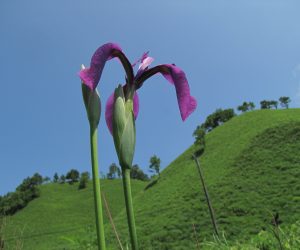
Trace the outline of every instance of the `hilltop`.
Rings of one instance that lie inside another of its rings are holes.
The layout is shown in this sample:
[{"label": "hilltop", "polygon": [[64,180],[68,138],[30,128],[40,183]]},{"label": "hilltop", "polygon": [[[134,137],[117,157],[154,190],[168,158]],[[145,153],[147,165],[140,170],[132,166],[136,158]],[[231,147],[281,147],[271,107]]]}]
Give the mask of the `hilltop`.
[{"label": "hilltop", "polygon": [[[199,158],[205,177],[220,230],[225,231],[228,239],[246,241],[251,237],[268,226],[271,220],[271,214],[275,212],[279,213],[284,225],[289,225],[300,219],[300,153],[300,109],[289,109],[287,110],[258,110],[243,114],[232,119],[206,135],[206,149],[203,155]],[[150,188],[145,189],[146,183],[142,182],[134,182],[134,203],[139,241],[143,249],[195,249],[195,234],[200,241],[212,238],[213,232],[206,204],[196,168],[191,156],[196,149],[193,144],[162,172],[160,180]],[[89,225],[93,225],[92,189],[78,191],[76,186],[53,184],[43,186],[41,197],[33,201],[23,210],[19,212],[10,219],[8,230],[11,234],[16,227],[23,228],[24,249],[62,249],[62,245],[68,242],[61,240],[61,236],[78,236],[86,234],[85,228]],[[107,180],[103,182],[103,189],[107,197],[123,245],[128,241],[127,228],[121,184],[120,180],[111,181]],[[112,249],[116,249],[114,235],[106,218],[107,240]]]}]

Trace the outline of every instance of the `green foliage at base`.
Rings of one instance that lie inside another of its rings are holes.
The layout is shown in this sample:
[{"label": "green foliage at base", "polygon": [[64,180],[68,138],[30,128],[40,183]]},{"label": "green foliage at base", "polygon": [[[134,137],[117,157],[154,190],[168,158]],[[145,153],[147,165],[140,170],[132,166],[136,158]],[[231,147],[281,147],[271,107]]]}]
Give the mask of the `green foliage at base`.
[{"label": "green foliage at base", "polygon": [[275,229],[270,228],[267,230],[262,231],[251,239],[248,243],[240,243],[238,242],[232,243],[227,240],[224,234],[221,239],[214,239],[214,241],[209,242],[205,242],[201,245],[201,249],[206,250],[277,250],[281,247],[285,250],[300,250],[300,222],[296,222],[296,223],[284,228],[279,228],[280,246],[278,241],[274,235],[273,230]]}]

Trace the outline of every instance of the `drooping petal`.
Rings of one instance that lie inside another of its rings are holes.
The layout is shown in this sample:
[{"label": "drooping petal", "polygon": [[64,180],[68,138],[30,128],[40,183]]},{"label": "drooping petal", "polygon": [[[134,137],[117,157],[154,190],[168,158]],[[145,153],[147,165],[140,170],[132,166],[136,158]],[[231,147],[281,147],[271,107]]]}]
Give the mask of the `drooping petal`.
[{"label": "drooping petal", "polygon": [[[113,116],[114,97],[114,92],[108,99],[106,104],[105,117],[107,126],[111,134],[112,134],[113,128],[112,122]],[[139,109],[139,99],[137,93],[135,92],[133,100],[133,106],[134,118],[136,119],[138,115]]]},{"label": "drooping petal", "polygon": [[190,95],[190,90],[187,79],[185,74],[180,68],[176,66],[171,64],[167,64],[166,67],[168,67],[169,71],[168,73],[162,73],[165,78],[171,83],[175,85],[178,103],[181,115],[181,117],[183,121],[195,110],[197,106],[197,102],[195,98],[194,97]]},{"label": "drooping petal", "polygon": [[97,49],[91,59],[90,67],[82,70],[79,72],[79,76],[85,85],[87,85],[89,88],[94,90],[97,86],[101,77],[103,69],[105,65],[106,61],[107,61],[115,57],[119,58],[126,72],[128,78],[130,83],[133,79],[133,70],[130,64],[130,63],[126,57],[123,53],[119,45],[112,43],[107,43]]},{"label": "drooping petal", "polygon": [[190,95],[190,90],[186,76],[184,72],[180,68],[175,65],[171,64],[165,64],[163,65],[159,65],[153,68],[151,68],[143,72],[143,74],[136,78],[136,89],[140,88],[145,80],[158,73],[161,73],[169,82],[175,86],[180,113],[183,121],[195,110],[197,106],[197,102],[194,97]]}]

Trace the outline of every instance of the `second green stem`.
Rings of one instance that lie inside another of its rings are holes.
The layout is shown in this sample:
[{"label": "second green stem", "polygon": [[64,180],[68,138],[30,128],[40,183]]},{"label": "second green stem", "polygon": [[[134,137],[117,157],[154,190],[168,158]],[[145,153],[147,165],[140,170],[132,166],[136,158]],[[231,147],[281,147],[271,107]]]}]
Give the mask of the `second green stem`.
[{"label": "second green stem", "polygon": [[90,129],[91,149],[92,171],[93,181],[94,197],[95,209],[96,223],[97,233],[98,249],[101,250],[106,250],[104,231],[103,217],[102,208],[101,198],[100,183],[99,175],[98,162],[97,141],[97,126],[90,125]]},{"label": "second green stem", "polygon": [[129,169],[125,168],[127,169],[122,170],[123,182],[124,193],[126,206],[127,215],[129,230],[130,234],[130,238],[132,247],[132,250],[138,250],[138,244],[136,230],[134,212],[133,207],[131,190],[130,175],[130,169]]}]

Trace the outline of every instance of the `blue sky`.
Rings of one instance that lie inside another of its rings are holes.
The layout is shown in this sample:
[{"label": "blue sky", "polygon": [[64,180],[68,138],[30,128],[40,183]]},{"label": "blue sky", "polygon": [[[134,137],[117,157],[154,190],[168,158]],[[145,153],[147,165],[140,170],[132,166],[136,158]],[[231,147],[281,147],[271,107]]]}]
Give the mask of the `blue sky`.
[{"label": "blue sky", "polygon": [[[198,100],[198,108],[184,123],[181,121],[174,88],[162,77],[158,75],[147,81],[139,91],[140,101],[140,112],[137,122],[137,142],[134,162],[146,170],[151,156],[156,153],[161,159],[163,168],[167,165],[193,143],[192,132],[198,124],[202,123],[206,116],[219,107],[224,108],[236,107],[246,100],[255,102],[258,107],[261,99],[276,99],[283,95],[292,97],[292,107],[300,107],[300,28],[299,1],[254,0],[248,1],[239,0],[205,1],[199,0],[181,1],[177,0],[151,1],[84,1],[72,0],[32,1],[3,0],[0,4],[0,72],[1,76],[0,107],[1,120],[0,127],[0,195],[12,190],[26,177],[36,172],[52,177],[55,172],[62,174],[73,168],[83,171],[90,171],[89,128],[82,99],[80,83],[77,73],[82,63],[88,66],[91,56],[97,47],[107,42],[118,42],[131,62],[140,57],[142,53],[149,50],[151,56],[155,58],[153,65],[164,63],[174,63],[185,71],[190,85],[192,95]],[[115,59],[106,64],[99,87],[103,107],[116,85],[124,81],[124,73],[122,67]],[[110,164],[117,161],[112,138],[106,127],[103,114],[99,130],[99,157],[101,171],[106,172]]]}]

